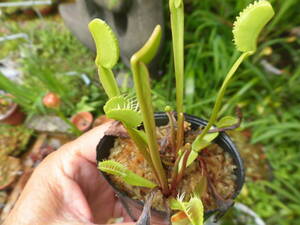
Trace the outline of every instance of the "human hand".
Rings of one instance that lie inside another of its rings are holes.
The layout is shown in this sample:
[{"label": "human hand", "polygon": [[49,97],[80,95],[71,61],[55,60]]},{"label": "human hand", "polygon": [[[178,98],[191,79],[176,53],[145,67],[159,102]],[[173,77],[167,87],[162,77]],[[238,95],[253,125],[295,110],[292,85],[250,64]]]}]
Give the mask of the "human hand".
[{"label": "human hand", "polygon": [[[77,139],[61,147],[60,149],[46,157],[36,169],[25,187],[15,206],[4,223],[6,225],[31,225],[58,224],[63,225],[72,224],[76,225],[93,224],[105,224],[109,218],[116,217],[124,217],[126,221],[131,221],[116,197],[112,189],[99,173],[96,164],[96,146],[111,123],[107,123],[97,127],[83,135]],[[123,223],[130,225],[135,223]]]}]

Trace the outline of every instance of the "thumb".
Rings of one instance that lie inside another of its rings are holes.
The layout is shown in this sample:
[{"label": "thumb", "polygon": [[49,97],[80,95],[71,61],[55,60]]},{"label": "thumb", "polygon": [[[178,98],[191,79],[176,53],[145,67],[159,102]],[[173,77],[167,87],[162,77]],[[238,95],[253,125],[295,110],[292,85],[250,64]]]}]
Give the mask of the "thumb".
[{"label": "thumb", "polygon": [[131,222],[129,223],[119,223],[113,225],[135,225],[136,223]]},{"label": "thumb", "polygon": [[96,147],[99,142],[104,135],[107,130],[111,125],[111,121],[106,123],[100,126],[96,127],[79,137],[71,143],[75,147],[70,150],[74,153],[81,155],[81,156],[90,162],[95,163],[96,163]]},{"label": "thumb", "polygon": [[135,223],[131,222],[127,223],[123,223],[107,224],[102,224],[86,223],[55,223],[55,225],[135,225]]},{"label": "thumb", "polygon": [[136,223],[131,222],[129,223],[119,223],[113,225],[135,225]]}]

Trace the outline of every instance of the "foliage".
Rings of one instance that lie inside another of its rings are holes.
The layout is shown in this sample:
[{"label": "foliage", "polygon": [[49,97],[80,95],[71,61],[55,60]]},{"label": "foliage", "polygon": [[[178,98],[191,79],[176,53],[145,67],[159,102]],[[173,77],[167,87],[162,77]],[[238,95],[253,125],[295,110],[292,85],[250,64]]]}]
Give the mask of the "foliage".
[{"label": "foliage", "polygon": [[264,0],[259,0],[250,5],[242,11],[234,24],[233,32],[234,36],[234,41],[238,50],[242,52],[255,52],[257,48],[257,43],[258,37],[262,30],[265,26],[271,19],[274,15],[274,11],[269,2]]},{"label": "foliage", "polygon": [[0,127],[0,150],[1,150],[0,154],[3,154],[13,156],[19,156],[25,149],[32,135],[33,131],[22,126],[13,126],[1,124]]},{"label": "foliage", "polygon": [[[269,160],[275,172],[273,181],[267,182],[277,188],[271,189],[261,182],[248,183],[246,193],[241,196],[240,200],[256,211],[269,224],[299,224],[299,210],[295,210],[295,203],[280,191],[286,189],[286,183],[300,191],[299,180],[299,141],[298,136],[300,116],[299,112],[300,78],[299,60],[300,50],[300,41],[293,29],[300,26],[299,0],[270,0],[276,13],[275,17],[262,33],[258,43],[263,42],[252,57],[246,60],[239,70],[239,79],[233,79],[224,100],[224,104],[221,109],[220,116],[225,112],[232,113],[236,104],[243,109],[244,119],[243,127],[251,128],[254,137],[252,141],[264,145]],[[237,14],[247,6],[253,0],[186,0],[185,9],[185,82],[186,89],[185,96],[185,111],[190,114],[208,118],[218,89],[226,73],[238,55],[232,42],[231,23]],[[32,44],[37,47],[35,54],[44,59],[39,62],[45,68],[53,68],[59,76],[70,71],[78,71],[78,74],[86,74],[94,81],[96,72],[92,60],[93,54],[86,49],[65,29],[60,20],[52,19],[35,20],[17,23],[13,21],[5,21],[0,29],[7,34],[22,32],[29,34]],[[176,108],[175,99],[173,63],[171,57],[170,24],[166,23],[166,41],[160,62],[160,69],[161,79],[152,81],[152,98],[155,111],[163,111],[166,104]],[[105,98],[103,92],[99,92],[99,87],[96,82],[87,90],[81,87],[81,94],[89,99],[77,104],[76,110],[80,110],[93,103],[93,109],[101,110]],[[10,55],[17,59],[20,46],[27,42],[21,38],[17,40],[0,43],[0,58]],[[261,64],[262,60],[266,60],[273,66],[281,71],[281,75],[275,75]],[[169,4],[165,1],[165,15],[168,16]],[[124,67],[118,63],[117,68]],[[25,72],[30,76],[30,70]]]},{"label": "foliage", "polygon": [[119,47],[118,42],[114,34],[109,26],[103,21],[99,19],[95,19],[92,23],[89,24],[89,28],[94,39],[96,44],[97,53],[97,57],[95,61],[98,68],[99,78],[107,94],[110,98],[116,96],[121,95],[115,79],[113,73],[111,69],[115,66],[119,58]]},{"label": "foliage", "polygon": [[163,168],[159,153],[159,147],[157,142],[153,108],[152,104],[150,83],[149,82],[149,72],[146,65],[151,62],[156,54],[160,44],[162,34],[160,25],[157,25],[154,30],[151,36],[142,48],[132,56],[131,61],[131,66],[133,74],[137,99],[141,109],[145,131],[147,138],[147,142],[151,159],[152,164],[156,175],[164,193],[167,193],[169,188],[167,181],[166,174]]},{"label": "foliage", "polygon": [[[218,93],[209,121],[192,144],[189,143],[183,144],[184,133],[183,94],[184,61],[183,38],[183,23],[184,18],[183,3],[181,0],[176,1],[170,0],[171,22],[173,41],[174,61],[176,82],[177,116],[177,130],[174,129],[172,115],[170,112],[170,107],[166,107],[172,134],[170,136],[172,139],[172,151],[175,157],[175,162],[172,169],[172,179],[169,186],[167,179],[162,163],[159,152],[159,147],[157,141],[150,87],[149,80],[149,72],[146,65],[150,62],[155,55],[160,44],[161,36],[161,28],[158,24],[151,36],[142,48],[131,57],[131,66],[133,74],[137,99],[140,107],[140,112],[126,97],[121,96],[111,69],[117,62],[119,55],[118,44],[111,30],[105,22],[99,19],[94,19],[89,25],[89,27],[97,47],[97,53],[96,64],[99,69],[100,81],[110,99],[103,108],[109,118],[119,119],[124,125],[130,135],[137,145],[139,149],[151,166],[156,177],[163,194],[167,197],[176,192],[176,186],[181,180],[185,170],[197,157],[198,152],[208,146],[218,135],[218,131],[212,132],[211,128],[216,123],[225,92],[233,76],[243,61],[249,56],[255,53],[258,36],[263,28],[273,16],[274,12],[270,3],[264,0],[261,0],[247,7],[240,15],[234,24],[233,34],[236,46],[242,53],[233,64],[226,76]],[[183,211],[192,224],[203,224],[203,214],[200,221],[197,214],[192,214],[192,206],[188,204],[197,202],[197,197],[191,197],[190,201],[187,205],[178,200],[178,205],[182,206],[179,210]],[[108,162],[111,164],[108,168],[99,166],[102,171],[112,173],[122,177],[126,176],[121,165],[116,162]],[[141,111],[146,138],[145,143],[138,141],[138,136],[129,129],[136,129],[141,122],[140,113]],[[203,211],[203,207],[200,199],[201,208],[197,203],[197,209]],[[224,118],[219,122],[224,126]]]},{"label": "foliage", "polygon": [[[263,32],[258,42],[263,42],[252,57],[246,60],[239,72],[239,79],[233,79],[228,94],[224,98],[224,104],[220,111],[220,115],[233,111],[236,105],[242,108],[244,116],[242,127],[252,128],[253,142],[263,144],[272,167],[276,173],[273,180],[264,182],[278,187],[271,189],[261,182],[247,183],[247,191],[240,200],[249,206],[265,220],[267,224],[299,224],[299,211],[294,209],[295,203],[279,190],[286,189],[285,183],[300,191],[299,180],[297,175],[299,160],[297,156],[299,152],[299,141],[297,137],[300,119],[298,98],[300,81],[299,71],[300,40],[292,30],[300,25],[300,16],[297,10],[298,0],[281,1],[271,0],[276,15]],[[218,0],[214,1],[206,0],[199,1],[191,0],[186,5],[185,51],[186,61],[185,79],[186,89],[185,98],[187,102],[186,109],[187,113],[204,117],[208,117],[218,89],[228,69],[228,65],[232,64],[237,57],[237,53],[232,43],[231,22],[236,14],[253,1],[231,0],[226,1]],[[157,111],[163,110],[164,103],[175,107],[172,101],[175,97],[174,84],[173,80],[172,63],[165,64],[170,53],[171,43],[167,41],[161,67],[166,69],[162,80],[154,81],[154,98]],[[281,75],[276,75],[261,64],[262,60],[266,60],[273,66],[281,71]],[[276,182],[281,176],[285,177],[284,182]]]},{"label": "foliage", "polygon": [[[90,84],[95,78],[95,70],[91,63],[92,55],[70,32],[66,30],[63,24],[52,18],[50,19],[25,21],[21,23],[14,21],[5,21],[6,34],[11,34],[23,32],[28,35],[28,40],[18,39],[0,43],[1,51],[1,58],[6,57],[12,60],[17,61],[23,74],[24,83],[20,85],[11,83],[11,88],[0,86],[0,89],[9,88],[8,92],[16,96],[24,95],[28,100],[24,102],[24,98],[16,98],[29,115],[49,113],[41,104],[41,100],[46,93],[53,92],[59,95],[62,100],[62,104],[61,109],[64,115],[68,117],[79,111],[86,109],[87,103],[89,106],[89,110],[93,111],[101,105],[103,105],[103,93],[99,92],[99,87],[94,84]],[[16,90],[12,90],[14,85],[17,86]],[[1,82],[1,85],[8,82]],[[5,51],[6,48],[11,51]]]},{"label": "foliage", "polygon": [[176,111],[178,116],[177,123],[178,130],[177,135],[177,143],[176,150],[178,151],[182,144],[184,135],[183,133],[184,121],[184,114],[183,116],[184,111],[183,106],[184,84],[184,4],[182,0],[170,0],[169,3],[171,21],[172,41],[173,48],[174,64],[176,83]]},{"label": "foliage", "polygon": [[[249,56],[256,52],[256,48],[258,36],[263,28],[270,20],[274,16],[274,12],[272,7],[269,2],[264,0],[260,0],[249,6],[242,12],[240,14],[237,18],[234,24],[233,32],[234,36],[234,41],[238,50],[239,50],[243,53],[240,56],[235,62],[228,72],[222,85],[218,92],[216,100],[208,123],[205,128],[197,138],[195,141],[199,143],[203,140],[205,136],[213,125],[216,123],[221,106],[222,100],[225,94],[226,89],[235,73],[243,61]],[[198,149],[195,151],[199,151]]]},{"label": "foliage", "polygon": [[153,188],[157,186],[157,185],[150,181],[134,173],[128,169],[123,165],[122,164],[112,160],[105,160],[107,161],[103,161],[98,164],[98,167],[100,170],[110,174],[116,175],[122,178],[127,184],[135,186],[139,186],[149,188]]},{"label": "foliage", "polygon": [[13,101],[20,105],[28,114],[41,113],[45,112],[45,109],[41,101],[44,94],[38,87],[33,88],[25,85],[19,84],[16,83],[7,78],[2,74],[0,72],[0,89],[5,91],[13,96],[14,96]]},{"label": "foliage", "polygon": [[[172,216],[172,224],[175,225],[190,225],[188,224],[197,225],[203,225],[203,205],[201,200],[199,196],[195,195],[191,196],[191,197],[188,202],[184,202],[184,195],[180,195],[182,196],[178,196],[176,200],[175,199],[170,201],[171,205],[170,208],[173,210],[180,210],[180,212]],[[186,216],[182,218],[176,219],[177,217],[176,215],[181,213],[183,211]]]}]

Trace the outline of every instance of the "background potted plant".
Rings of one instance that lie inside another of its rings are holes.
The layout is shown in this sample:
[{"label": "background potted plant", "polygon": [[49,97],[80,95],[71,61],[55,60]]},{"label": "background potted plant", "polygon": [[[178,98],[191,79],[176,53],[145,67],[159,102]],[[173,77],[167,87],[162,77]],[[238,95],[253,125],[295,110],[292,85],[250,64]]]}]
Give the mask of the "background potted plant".
[{"label": "background potted plant", "polygon": [[93,115],[89,112],[85,112],[85,111],[83,112],[79,112],[72,116],[71,121],[79,131],[87,131],[91,126],[93,122]]},{"label": "background potted plant", "polygon": [[[120,121],[122,126],[117,123],[107,132],[107,136],[100,141],[97,150],[97,159],[99,163],[99,168],[117,192],[132,218],[136,220],[143,208],[136,199],[146,202],[144,213],[152,206],[157,211],[152,211],[153,221],[162,223],[203,225],[203,217],[217,211],[222,215],[233,203],[234,199],[241,189],[244,177],[242,164],[238,153],[230,139],[223,131],[235,128],[240,125],[240,120],[228,116],[218,119],[218,115],[224,94],[235,72],[244,60],[255,52],[258,35],[274,14],[272,7],[268,1],[262,0],[248,6],[240,15],[235,22],[233,31],[236,47],[242,53],[229,71],[218,93],[215,104],[208,122],[195,117],[184,114],[183,101],[184,57],[184,6],[182,0],[170,0],[170,4],[174,59],[176,82],[176,114],[167,106],[164,114],[158,114],[154,117],[152,105],[149,73],[146,65],[153,59],[159,47],[161,36],[161,29],[159,24],[154,30],[146,45],[131,57],[131,64],[134,80],[137,100],[121,94],[113,75],[112,69],[118,60],[119,54],[118,42],[113,33],[106,23],[98,19],[93,20],[89,26],[97,47],[96,65],[98,66],[100,80],[109,98],[104,108],[107,117]],[[225,185],[215,177],[219,172],[224,179]],[[211,146],[214,141],[220,148]],[[142,172],[138,165],[143,165]],[[214,170],[219,164],[219,171]],[[193,174],[199,175],[195,180]]]},{"label": "background potted plant", "polygon": [[[81,132],[69,119],[70,116],[76,108],[73,103],[78,96],[73,93],[67,93],[72,91],[65,85],[61,85],[58,78],[49,72],[45,72],[45,76],[41,77],[37,76],[37,79],[27,80],[28,83],[19,84],[11,80],[4,75],[0,73],[0,88],[9,94],[0,98],[7,103],[10,102],[12,106],[11,113],[7,114],[17,115],[15,117],[23,122],[24,116],[20,108],[26,113],[28,121],[35,116],[50,114],[54,114],[61,118],[69,127],[68,132],[78,136]],[[48,84],[45,87],[41,84]],[[6,117],[3,114],[3,121]],[[91,119],[89,114],[89,123]],[[47,91],[52,90],[54,91]]]},{"label": "background potted plant", "polygon": [[9,95],[3,95],[1,96],[0,97],[0,123],[3,123],[13,125],[18,125],[22,123],[24,121],[25,117],[24,113],[21,111],[20,110],[19,106],[11,100],[12,99],[7,96]]}]

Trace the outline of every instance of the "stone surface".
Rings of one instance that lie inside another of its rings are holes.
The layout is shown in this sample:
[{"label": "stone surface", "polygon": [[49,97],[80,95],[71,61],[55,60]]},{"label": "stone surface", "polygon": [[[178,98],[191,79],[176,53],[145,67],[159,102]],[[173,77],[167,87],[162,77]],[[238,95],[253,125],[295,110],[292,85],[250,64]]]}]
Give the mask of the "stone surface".
[{"label": "stone surface", "polygon": [[80,41],[86,46],[92,50],[95,51],[95,46],[91,36],[88,29],[88,23],[90,22],[91,18],[90,14],[88,13],[87,6],[91,0],[87,0],[85,4],[85,0],[78,0],[76,4],[74,3],[60,4],[59,9],[60,14],[62,17],[66,25],[71,31],[78,39]]},{"label": "stone surface", "polygon": [[95,3],[99,6],[106,9],[116,13],[123,12],[128,9],[132,1],[133,0],[94,0]]},{"label": "stone surface", "polygon": [[[88,29],[88,24],[92,19],[97,18],[105,20],[112,28],[117,35],[120,43],[122,61],[128,66],[130,66],[130,59],[133,54],[143,46],[150,36],[157,24],[159,24],[164,27],[162,0],[132,0],[125,4],[125,0],[120,0],[120,5],[117,5],[115,11],[110,11],[107,6],[107,0],[77,0],[76,3],[68,4],[60,4],[60,12],[67,26],[81,42],[91,49],[95,51],[95,47]],[[151,65],[156,65],[155,60]],[[157,60],[159,57],[159,53],[156,58]]]},{"label": "stone surface", "polygon": [[55,132],[64,133],[68,133],[69,129],[70,129],[69,125],[64,122],[63,120],[58,117],[54,116],[50,116],[49,115],[45,116],[34,116],[31,118],[26,122],[26,126],[37,131],[42,132],[50,132],[54,133]]}]

